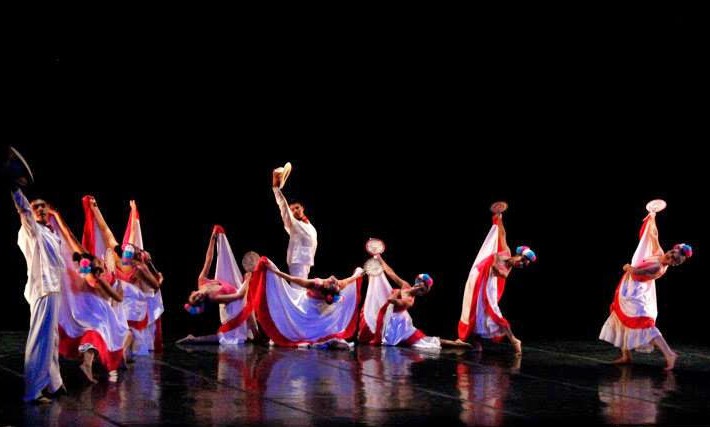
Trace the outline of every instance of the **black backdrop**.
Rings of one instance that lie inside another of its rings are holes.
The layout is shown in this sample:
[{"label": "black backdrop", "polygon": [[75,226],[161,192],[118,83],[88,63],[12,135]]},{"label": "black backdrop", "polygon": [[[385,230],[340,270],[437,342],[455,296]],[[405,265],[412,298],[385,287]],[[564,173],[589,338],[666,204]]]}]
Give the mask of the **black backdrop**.
[{"label": "black backdrop", "polygon": [[[710,343],[701,326],[708,293],[702,272],[707,234],[703,204],[707,167],[700,143],[707,141],[700,101],[707,98],[706,67],[699,54],[703,15],[676,7],[626,11],[477,15],[470,21],[449,15],[400,21],[374,20],[369,27],[341,21],[315,26],[280,26],[284,18],[257,17],[262,26],[248,38],[219,27],[201,33],[176,31],[150,37],[102,40],[52,27],[53,33],[34,36],[8,51],[5,60],[16,75],[8,84],[5,142],[18,146],[35,169],[36,182],[27,195],[44,197],[62,211],[78,234],[83,221],[79,198],[93,193],[117,236],[124,231],[130,197],[138,201],[146,246],[165,275],[165,331],[170,337],[217,327],[217,313],[191,319],[181,307],[201,267],[212,224],[224,225],[236,254],[253,249],[283,265],[287,241],[270,188],[270,169],[291,160],[295,168],[284,194],[302,200],[320,236],[314,275],[345,275],[367,258],[362,246],[370,235],[386,240],[388,262],[406,279],[425,271],[436,279],[432,294],[418,300],[411,314],[426,333],[454,337],[464,283],[473,259],[490,226],[489,203],[502,198],[511,204],[505,218],[510,245],[527,244],[538,253],[539,261],[529,269],[512,273],[501,306],[520,338],[569,337],[596,340],[623,265],[632,255],[647,200],[664,197],[670,206],[657,217],[664,248],[682,240],[693,245],[697,255],[658,281],[659,327],[673,341]],[[8,196],[0,199],[0,233],[5,309],[0,311],[0,329],[26,329],[29,313],[22,297],[26,264],[15,242],[19,224]]]}]

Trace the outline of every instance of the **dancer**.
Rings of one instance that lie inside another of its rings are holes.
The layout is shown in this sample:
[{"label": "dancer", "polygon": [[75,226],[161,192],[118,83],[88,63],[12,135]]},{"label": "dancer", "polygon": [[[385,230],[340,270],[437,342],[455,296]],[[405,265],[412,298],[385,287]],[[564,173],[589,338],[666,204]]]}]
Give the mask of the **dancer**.
[{"label": "dancer", "polygon": [[305,206],[300,202],[294,202],[288,203],[281,190],[291,170],[290,162],[285,167],[275,169],[273,173],[272,188],[286,231],[289,235],[289,243],[287,253],[287,262],[290,274],[296,277],[307,279],[314,261],[317,245],[317,231],[305,215]]},{"label": "dancer", "polygon": [[[108,381],[115,382],[118,377],[118,369],[123,361],[123,348],[129,330],[122,305],[123,291],[120,281],[115,278],[116,271],[111,250],[100,235],[89,204],[90,196],[85,196],[83,200],[85,216],[83,246],[78,242],[60,214],[55,211],[50,211],[53,222],[61,230],[64,246],[74,254],[69,258],[69,252],[65,250],[66,264],[73,267],[67,269],[67,281],[62,290],[62,300],[59,319],[59,352],[65,358],[82,360],[80,368],[89,382],[96,383],[92,370],[94,361],[98,360],[108,373]],[[104,261],[108,252],[109,265]]]},{"label": "dancer", "polygon": [[[408,311],[414,304],[416,297],[428,294],[433,284],[433,279],[426,272],[415,277],[414,286],[399,277],[380,255],[375,255],[375,259],[382,265],[382,273],[370,276],[367,292],[361,314],[360,330],[358,337],[359,342],[372,345],[407,346],[419,349],[439,349],[443,346],[470,347],[467,343],[453,341],[427,336],[420,330],[414,327],[412,319]],[[393,283],[388,282],[387,276]]]},{"label": "dancer", "polygon": [[[198,314],[204,311],[204,304],[208,301],[220,304],[220,317],[222,324],[215,335],[197,337],[190,335],[178,341],[177,344],[218,343],[224,345],[240,344],[254,338],[258,333],[253,312],[245,297],[248,291],[252,273],[248,267],[253,268],[258,261],[260,255],[250,251],[243,257],[243,265],[246,271],[243,278],[235,259],[224,230],[221,226],[215,225],[210,240],[203,268],[198,278],[198,290],[192,292],[189,297],[185,309],[192,314]],[[217,263],[214,280],[207,277],[212,263],[215,246],[217,251]]]},{"label": "dancer", "polygon": [[121,280],[124,292],[124,299],[123,304],[130,329],[130,333],[124,346],[126,362],[131,362],[134,355],[148,355],[150,350],[153,346],[153,336],[148,328],[151,318],[156,317],[150,315],[148,300],[156,295],[163,281],[163,275],[153,268],[149,253],[142,250],[142,238],[137,209],[134,200],[130,203],[131,213],[123,245],[119,245],[107,224],[94,198],[89,196],[88,203],[101,235],[108,246],[115,249],[111,254],[116,267],[117,277]]},{"label": "dancer", "polygon": [[508,338],[514,349],[516,355],[522,355],[522,343],[513,333],[509,323],[503,316],[499,307],[498,303],[504,292],[506,280],[513,268],[519,268],[526,267],[537,260],[536,254],[527,246],[519,246],[516,250],[516,255],[512,255],[506,239],[506,233],[503,223],[502,213],[508,206],[503,202],[498,202],[491,207],[494,213],[492,226],[478,254],[475,259],[467,280],[463,299],[461,316],[458,328],[458,341],[465,342],[473,337],[477,351],[481,349],[479,338],[490,339],[498,343],[504,336]]},{"label": "dancer", "polygon": [[348,340],[356,333],[357,317],[357,308],[359,300],[362,268],[356,269],[353,275],[345,279],[338,279],[332,276],[326,279],[306,279],[283,273],[269,259],[262,257],[252,275],[249,296],[250,302],[254,308],[260,325],[276,346],[306,346],[352,348]]},{"label": "dancer", "polygon": [[[129,202],[131,210],[123,241],[123,258],[130,257],[130,248],[134,251],[131,262],[136,268],[145,270],[145,274],[149,288],[142,289],[143,295],[139,295],[135,292],[129,292],[127,300],[129,305],[134,302],[138,305],[138,310],[128,308],[128,312],[135,314],[142,309],[144,299],[145,303],[145,322],[137,318],[129,319],[133,327],[133,340],[132,351],[138,355],[147,355],[151,352],[162,352],[162,314],[164,310],[162,295],[162,287],[164,279],[162,273],[157,270],[148,251],[144,250],[139,214],[135,200]],[[145,323],[144,329],[139,328]]]},{"label": "dancer", "polygon": [[655,324],[657,313],[657,305],[655,287],[655,281],[666,273],[668,266],[676,266],[683,263],[693,255],[691,246],[683,243],[675,245],[672,250],[664,253],[660,246],[655,218],[656,212],[652,211],[644,220],[640,233],[640,240],[631,262],[623,267],[624,274],[616,289],[608,318],[602,328],[599,339],[609,342],[622,351],[620,357],[611,363],[624,364],[632,362],[631,350],[650,353],[656,346],[663,354],[666,361],[665,370],[669,371],[674,368],[677,355],[669,346]]},{"label": "dancer", "polygon": [[[58,355],[59,338],[57,331],[61,288],[66,266],[61,253],[61,236],[49,224],[49,204],[41,199],[35,199],[30,204],[20,188],[15,188],[11,194],[22,224],[18,234],[18,245],[25,257],[28,269],[24,295],[30,307],[30,319],[29,332],[25,350],[24,369],[25,391],[24,400],[28,402],[45,403],[51,402],[51,396],[64,387],[60,373]],[[45,390],[51,394],[49,396],[42,394]]]}]

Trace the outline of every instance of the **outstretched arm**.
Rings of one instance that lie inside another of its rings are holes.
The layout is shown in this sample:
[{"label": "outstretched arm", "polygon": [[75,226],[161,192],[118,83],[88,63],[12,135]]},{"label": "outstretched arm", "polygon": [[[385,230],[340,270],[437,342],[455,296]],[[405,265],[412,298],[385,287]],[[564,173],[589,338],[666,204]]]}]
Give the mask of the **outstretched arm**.
[{"label": "outstretched arm", "polygon": [[305,279],[290,275],[282,272],[278,270],[272,270],[275,274],[291,283],[296,284],[305,288],[311,288],[315,286],[315,280],[311,279]]},{"label": "outstretched arm", "polygon": [[315,286],[315,280],[311,279],[305,279],[294,276],[281,272],[270,259],[267,264],[267,268],[275,274],[291,283],[296,284],[305,288],[311,288]]},{"label": "outstretched arm", "polygon": [[364,274],[364,270],[362,268],[358,267],[352,276],[349,277],[345,279],[342,279],[338,280],[338,284],[339,288],[341,291],[351,284],[353,283]]},{"label": "outstretched arm", "polygon": [[379,254],[374,257],[382,264],[385,274],[393,281],[395,286],[399,288],[402,288],[410,285],[398,276],[394,271],[384,260]]}]

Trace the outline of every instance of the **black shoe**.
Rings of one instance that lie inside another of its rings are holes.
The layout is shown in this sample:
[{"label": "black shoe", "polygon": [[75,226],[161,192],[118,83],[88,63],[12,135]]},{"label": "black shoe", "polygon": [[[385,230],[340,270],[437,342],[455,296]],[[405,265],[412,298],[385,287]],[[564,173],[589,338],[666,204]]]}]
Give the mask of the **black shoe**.
[{"label": "black shoe", "polygon": [[54,399],[60,396],[69,394],[64,384],[63,384],[54,392],[50,392],[46,389],[45,388],[42,392],[42,397],[44,397],[50,399]]}]

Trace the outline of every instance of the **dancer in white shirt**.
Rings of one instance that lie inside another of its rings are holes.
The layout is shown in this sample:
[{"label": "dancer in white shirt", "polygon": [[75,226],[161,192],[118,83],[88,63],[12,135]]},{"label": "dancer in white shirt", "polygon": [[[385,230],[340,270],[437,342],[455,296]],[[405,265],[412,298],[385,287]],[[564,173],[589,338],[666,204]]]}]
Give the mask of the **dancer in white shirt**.
[{"label": "dancer in white shirt", "polygon": [[30,402],[46,403],[52,400],[42,394],[45,389],[50,393],[55,393],[64,385],[60,374],[58,356],[58,320],[61,288],[66,266],[61,253],[61,236],[49,224],[49,206],[44,200],[36,199],[30,203],[19,188],[11,193],[22,224],[18,234],[18,244],[26,259],[28,270],[24,295],[30,306],[30,319],[29,332],[25,350],[25,401]]},{"label": "dancer in white shirt", "polygon": [[290,172],[290,162],[285,167],[274,170],[272,184],[272,189],[283,220],[285,230],[290,235],[287,253],[287,263],[291,276],[307,279],[311,268],[314,264],[314,259],[317,246],[317,231],[306,216],[303,204],[299,202],[288,203],[281,190]]}]

